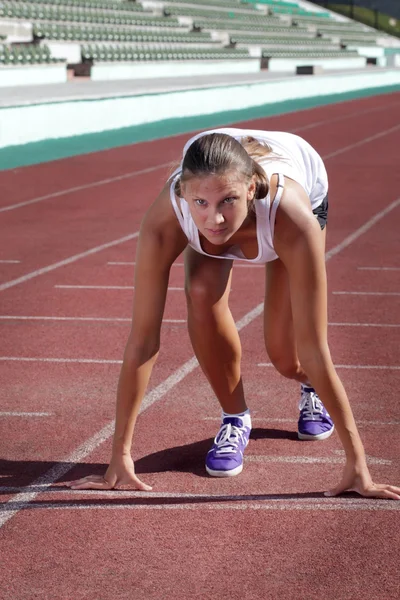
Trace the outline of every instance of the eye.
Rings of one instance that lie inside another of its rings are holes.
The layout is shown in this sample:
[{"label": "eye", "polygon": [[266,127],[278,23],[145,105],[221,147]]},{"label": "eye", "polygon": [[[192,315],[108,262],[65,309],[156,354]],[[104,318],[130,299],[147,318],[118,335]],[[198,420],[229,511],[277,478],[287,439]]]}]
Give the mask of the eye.
[{"label": "eye", "polygon": [[207,204],[207,202],[203,199],[195,199],[194,202],[196,205],[201,206],[206,206]]},{"label": "eye", "polygon": [[223,201],[224,204],[233,204],[235,202],[236,198],[237,197],[227,197],[229,198],[225,198]]}]

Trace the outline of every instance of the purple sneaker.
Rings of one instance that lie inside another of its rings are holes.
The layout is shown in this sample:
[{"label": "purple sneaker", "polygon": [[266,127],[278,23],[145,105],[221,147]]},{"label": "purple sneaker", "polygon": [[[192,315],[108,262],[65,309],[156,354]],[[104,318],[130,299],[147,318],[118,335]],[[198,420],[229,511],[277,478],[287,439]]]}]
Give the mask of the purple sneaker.
[{"label": "purple sneaker", "polygon": [[234,476],[240,473],[243,468],[243,454],[245,449],[248,444],[251,426],[245,426],[245,420],[251,423],[249,415],[244,415],[243,419],[239,417],[228,416],[224,417],[219,431],[214,440],[213,446],[206,456],[206,469],[209,475],[217,477],[223,477]]},{"label": "purple sneaker", "polygon": [[327,438],[334,432],[334,425],[332,420],[314,389],[314,388],[303,385],[301,387],[301,398],[299,406],[300,411],[300,415],[298,423],[298,438],[301,440],[322,440]]}]

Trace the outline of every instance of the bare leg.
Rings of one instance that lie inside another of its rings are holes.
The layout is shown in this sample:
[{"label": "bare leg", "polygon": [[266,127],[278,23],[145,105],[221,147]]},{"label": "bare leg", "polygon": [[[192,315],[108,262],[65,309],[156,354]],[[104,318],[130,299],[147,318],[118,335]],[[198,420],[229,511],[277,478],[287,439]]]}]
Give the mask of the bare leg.
[{"label": "bare leg", "polygon": [[[287,272],[282,262],[278,259],[267,265],[266,280],[266,290],[264,314],[264,333],[266,348],[271,361],[277,370],[284,376],[304,383],[308,383],[308,378],[299,361],[294,331],[289,284]],[[323,245],[325,248],[326,228],[320,233],[323,237]]]},{"label": "bare leg", "polygon": [[223,259],[211,258],[196,252],[189,246],[185,251],[185,270],[186,280],[185,284],[188,310],[188,328],[191,341],[198,361],[221,405],[224,412],[231,414],[239,413],[245,411],[247,407],[245,402],[241,374],[241,346],[238,332],[228,305],[228,299],[231,285],[232,261]]},{"label": "bare leg", "polygon": [[[304,440],[322,440],[328,438],[334,430],[333,422],[311,384],[308,377],[299,360],[294,330],[290,292],[289,281],[286,269],[280,260],[277,260],[267,266],[267,276],[264,320],[266,348],[272,362],[277,370],[286,377],[308,385],[302,388],[300,406],[300,416],[298,424],[298,438]],[[325,232],[322,232],[323,237],[321,241],[321,253],[325,249]]]}]

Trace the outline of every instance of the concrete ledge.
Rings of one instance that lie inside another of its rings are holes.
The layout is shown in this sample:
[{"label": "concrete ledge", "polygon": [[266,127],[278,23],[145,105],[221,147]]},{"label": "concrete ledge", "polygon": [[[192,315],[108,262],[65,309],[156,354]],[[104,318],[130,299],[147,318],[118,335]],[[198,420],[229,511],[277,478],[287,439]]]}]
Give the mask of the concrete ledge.
[{"label": "concrete ledge", "polygon": [[400,85],[400,70],[395,69],[377,72],[372,68],[363,72],[344,74],[327,74],[319,76],[306,76],[264,81],[251,84],[232,85],[140,95],[59,102],[0,108],[0,148],[44,140],[62,138],[107,131],[160,122],[167,119],[180,119],[210,115],[231,111],[241,111],[260,106],[273,105],[295,99],[295,105],[303,99],[361,91],[368,88],[375,88],[378,94],[384,86]]},{"label": "concrete ledge", "polygon": [[118,80],[127,79],[162,78],[192,75],[209,75],[219,73],[254,73],[260,71],[260,63],[259,59],[253,59],[224,60],[184,61],[177,61],[132,63],[128,62],[98,63],[94,64],[91,70],[91,79],[95,81]]},{"label": "concrete ledge", "polygon": [[0,22],[0,34],[9,37],[13,39],[18,39],[27,41],[31,41],[33,37],[32,33],[33,29],[32,23],[23,21],[15,21],[2,18]]},{"label": "concrete ledge", "polygon": [[233,84],[213,87],[131,95],[32,104],[0,107],[0,170],[27,164],[34,164],[63,157],[76,155],[191,131],[234,123],[245,120],[280,114],[371,95],[396,92],[400,90],[400,69],[379,71],[372,68],[363,72],[315,75],[283,78],[253,83]]},{"label": "concrete ledge", "polygon": [[67,70],[65,62],[57,64],[22,65],[21,66],[7,65],[0,67],[0,87],[8,87],[28,85],[37,85],[59,83],[63,83],[67,81]]},{"label": "concrete ledge", "polygon": [[364,69],[366,65],[366,58],[362,56],[357,57],[348,57],[344,58],[340,57],[336,58],[315,58],[305,57],[288,59],[290,58],[275,58],[273,57],[268,60],[268,67],[269,71],[274,72],[296,73],[297,66],[307,66],[311,64],[324,66],[323,67],[325,71],[334,70],[342,70],[344,77],[347,70],[356,69]]},{"label": "concrete ledge", "polygon": [[[400,83],[396,85],[389,85],[378,88],[372,87],[346,92],[306,98],[294,99],[235,110],[227,110],[207,115],[199,115],[191,117],[179,117],[150,122],[124,128],[53,139],[45,139],[41,141],[0,148],[0,171],[28,165],[32,165],[69,157],[138,143],[216,127],[227,126],[245,121],[309,109],[320,106],[377,95],[388,94],[400,92]],[[321,83],[324,77],[317,77]]]},{"label": "concrete ledge", "polygon": [[387,66],[394,67],[400,67],[400,54],[394,54],[387,56]]}]

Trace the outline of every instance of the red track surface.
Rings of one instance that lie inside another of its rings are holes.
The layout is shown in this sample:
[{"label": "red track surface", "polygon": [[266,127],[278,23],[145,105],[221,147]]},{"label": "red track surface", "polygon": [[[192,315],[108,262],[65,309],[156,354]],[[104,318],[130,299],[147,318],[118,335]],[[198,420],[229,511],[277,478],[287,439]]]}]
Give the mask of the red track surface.
[{"label": "red track surface", "polygon": [[[0,173],[1,188],[0,217],[2,232],[0,259],[20,262],[0,263],[1,317],[70,317],[66,320],[1,318],[1,418],[3,506],[0,510],[2,533],[2,600],[40,598],[70,600],[227,598],[234,599],[399,599],[400,585],[397,552],[400,503],[347,497],[328,499],[322,493],[337,482],[341,472],[341,446],[336,435],[321,444],[296,441],[297,386],[279,377],[270,367],[263,347],[260,317],[251,318],[241,331],[244,353],[244,378],[254,426],[244,471],[239,477],[223,480],[206,477],[203,460],[218,426],[219,409],[203,375],[195,367],[185,375],[182,368],[193,356],[184,323],[164,323],[162,352],[151,382],[151,394],[139,419],[133,448],[138,473],[154,488],[150,494],[72,492],[61,482],[94,471],[102,474],[109,457],[116,382],[130,322],[74,320],[78,317],[129,319],[133,291],[54,287],[59,285],[132,286],[133,266],[107,263],[134,260],[136,238],[119,241],[138,230],[142,215],[159,190],[170,168],[165,164],[177,159],[187,135]],[[350,395],[375,478],[399,485],[400,434],[399,391],[400,261],[400,180],[398,166],[400,94],[391,94],[246,123],[248,127],[296,131],[316,147],[325,159],[331,183],[328,253],[330,340],[334,360]],[[231,299],[234,316],[239,321],[263,301],[263,269],[236,268]],[[182,291],[169,291],[165,319],[185,319],[185,305]],[[182,267],[173,267],[170,286],[183,286]],[[338,294],[334,292],[378,292],[392,295]],[[399,270],[363,270],[359,267],[391,267]]]}]

